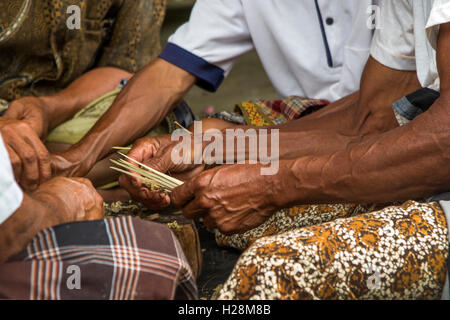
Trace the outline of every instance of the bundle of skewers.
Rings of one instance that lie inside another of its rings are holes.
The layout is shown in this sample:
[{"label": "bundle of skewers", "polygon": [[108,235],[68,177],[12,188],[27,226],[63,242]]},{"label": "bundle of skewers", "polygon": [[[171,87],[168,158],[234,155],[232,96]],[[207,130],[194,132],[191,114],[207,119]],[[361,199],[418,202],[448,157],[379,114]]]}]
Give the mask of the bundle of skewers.
[{"label": "bundle of skewers", "polygon": [[[128,151],[132,148],[128,147],[114,147],[113,149],[117,150],[119,155],[120,155],[125,159],[113,160],[109,160],[118,167],[109,167],[114,170],[133,177],[140,179],[144,185],[153,191],[157,191],[161,193],[170,193],[174,188],[183,184],[184,182],[151,168],[140,162],[127,156],[127,155],[122,152]],[[192,133],[176,121],[175,123],[179,128],[192,135]],[[131,162],[124,160],[126,159],[131,161]]]},{"label": "bundle of skewers", "polygon": [[121,152],[117,153],[123,157],[123,159],[115,160],[111,159],[110,161],[117,166],[111,166],[110,168],[121,173],[140,179],[144,185],[153,191],[157,191],[161,193],[170,193],[174,188],[183,184],[184,182],[156,170],[134,159],[129,157],[125,154]]}]

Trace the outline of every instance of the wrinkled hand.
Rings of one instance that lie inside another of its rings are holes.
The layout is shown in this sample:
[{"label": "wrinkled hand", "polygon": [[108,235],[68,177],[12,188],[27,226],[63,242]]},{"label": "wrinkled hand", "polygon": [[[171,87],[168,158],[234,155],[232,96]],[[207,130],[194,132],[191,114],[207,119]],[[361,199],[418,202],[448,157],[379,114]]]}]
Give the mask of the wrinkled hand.
[{"label": "wrinkled hand", "polygon": [[27,123],[36,133],[41,139],[45,139],[47,135],[49,128],[49,109],[47,105],[42,98],[35,97],[26,97],[14,101],[10,103],[6,112],[3,117],[6,119],[21,120]]},{"label": "wrinkled hand", "polygon": [[18,120],[0,117],[0,132],[8,152],[13,168],[16,181],[27,191],[33,191],[41,184],[50,179],[51,175],[50,156],[46,148],[33,128],[25,121]]},{"label": "wrinkled hand", "polygon": [[241,233],[259,226],[269,218],[277,208],[274,197],[277,187],[276,178],[272,176],[261,176],[260,171],[261,165],[224,165],[203,172],[172,191],[172,201],[174,205],[181,207],[185,216],[192,219],[202,217],[205,224],[208,228],[218,228],[221,233],[228,234]]},{"label": "wrinkled hand", "polygon": [[80,221],[101,219],[104,217],[103,210],[103,199],[97,192],[89,180],[82,178],[67,178],[59,177],[51,180],[40,186],[31,196],[42,203],[49,211],[59,224]]},{"label": "wrinkled hand", "polygon": [[[137,140],[134,145],[128,156],[140,162],[161,172],[169,174],[181,180],[186,180],[198,174],[204,170],[204,165],[197,165],[193,164],[193,152],[181,155],[189,161],[175,163],[172,159],[172,151],[180,142],[171,140],[170,134],[151,138],[147,137]],[[142,203],[152,209],[160,209],[170,205],[170,197],[166,194],[161,194],[156,191],[152,191],[142,185],[142,180],[126,175],[121,175],[119,179],[120,185],[126,189],[133,199]]]}]

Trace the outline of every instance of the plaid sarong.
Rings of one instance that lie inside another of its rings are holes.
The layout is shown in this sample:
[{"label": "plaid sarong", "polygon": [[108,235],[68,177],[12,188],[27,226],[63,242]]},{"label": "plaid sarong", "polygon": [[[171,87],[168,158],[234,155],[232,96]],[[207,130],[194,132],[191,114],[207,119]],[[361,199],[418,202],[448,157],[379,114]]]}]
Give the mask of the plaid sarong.
[{"label": "plaid sarong", "polygon": [[151,222],[129,217],[121,217],[94,221],[80,222],[61,225],[43,230],[33,238],[24,251],[0,266],[0,299],[31,299],[35,300],[52,299],[106,299],[119,300],[142,299],[196,299],[198,295],[192,272],[178,241],[166,225]]},{"label": "plaid sarong", "polygon": [[276,125],[283,124],[289,121],[294,120],[313,112],[329,104],[328,100],[312,99],[296,96],[292,96],[281,100],[259,100],[252,102],[244,102],[236,106],[237,111],[240,111],[243,115],[247,124],[257,126]]}]

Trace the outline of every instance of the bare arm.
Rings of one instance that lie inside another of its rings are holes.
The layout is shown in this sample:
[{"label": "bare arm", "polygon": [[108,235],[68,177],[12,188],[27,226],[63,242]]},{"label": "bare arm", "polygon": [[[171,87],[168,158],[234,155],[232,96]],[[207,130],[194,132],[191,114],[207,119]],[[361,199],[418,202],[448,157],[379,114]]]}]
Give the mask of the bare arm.
[{"label": "bare arm", "polygon": [[15,254],[21,251],[26,245],[40,230],[63,223],[78,221],[98,219],[103,218],[103,200],[87,179],[79,178],[74,179],[60,178],[55,178],[44,184],[35,192],[31,194],[24,194],[22,203],[18,210],[8,219],[4,223],[0,224],[0,263],[2,263]]},{"label": "bare arm", "polygon": [[68,161],[59,160],[53,163],[59,173],[70,176],[86,174],[95,163],[109,153],[112,147],[129,143],[142,136],[154,126],[160,123],[169,112],[182,100],[189,89],[195,82],[196,78],[187,72],[161,59],[156,59],[134,76],[121,92],[111,107],[82,140],[61,156]]},{"label": "bare arm", "polygon": [[[368,136],[388,131],[398,126],[391,104],[406,95],[420,88],[416,73],[414,72],[394,70],[384,66],[370,57],[363,73],[360,90],[310,115],[283,125],[263,127],[267,129],[279,129],[280,139],[280,159],[292,159],[313,154],[315,155],[326,154],[339,150],[352,143],[359,142]],[[251,126],[241,126],[245,130]],[[248,148],[246,151],[248,160]]]}]

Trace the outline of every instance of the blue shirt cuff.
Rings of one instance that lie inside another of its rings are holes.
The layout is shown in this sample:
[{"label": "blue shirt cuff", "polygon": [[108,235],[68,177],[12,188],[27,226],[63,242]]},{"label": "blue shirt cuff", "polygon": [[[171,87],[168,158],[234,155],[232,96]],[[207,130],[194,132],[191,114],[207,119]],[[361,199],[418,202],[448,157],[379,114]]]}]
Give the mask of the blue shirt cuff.
[{"label": "blue shirt cuff", "polygon": [[159,57],[176,66],[192,74],[197,77],[197,85],[204,89],[212,92],[216,91],[224,79],[224,70],[214,65],[184,49],[172,43],[168,43],[166,47],[160,55]]}]

